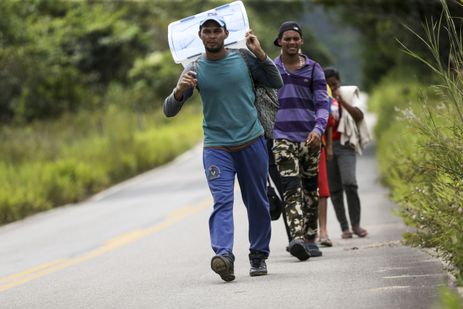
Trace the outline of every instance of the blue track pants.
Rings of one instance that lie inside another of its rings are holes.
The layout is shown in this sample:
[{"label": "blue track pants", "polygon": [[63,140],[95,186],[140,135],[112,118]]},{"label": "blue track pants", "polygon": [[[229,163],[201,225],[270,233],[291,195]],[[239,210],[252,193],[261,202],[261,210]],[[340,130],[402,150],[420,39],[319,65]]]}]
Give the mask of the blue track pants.
[{"label": "blue track pants", "polygon": [[204,148],[203,153],[203,162],[209,188],[213,198],[213,211],[209,220],[210,235],[212,248],[217,255],[229,255],[233,257],[234,223],[233,218],[234,189],[235,175],[237,176],[243,201],[247,209],[249,230],[250,253],[260,253],[269,256],[269,245],[271,234],[271,221],[268,200],[266,193],[266,182],[268,170],[268,154],[264,138],[260,137],[253,143],[238,151],[232,152],[220,149]]}]

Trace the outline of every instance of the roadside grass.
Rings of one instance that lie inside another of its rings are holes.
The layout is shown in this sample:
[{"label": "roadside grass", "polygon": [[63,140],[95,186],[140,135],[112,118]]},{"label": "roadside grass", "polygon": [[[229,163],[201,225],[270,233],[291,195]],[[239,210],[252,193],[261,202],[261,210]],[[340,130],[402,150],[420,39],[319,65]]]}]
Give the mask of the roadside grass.
[{"label": "roadside grass", "polygon": [[[379,118],[375,132],[378,143],[378,158],[383,179],[391,188],[392,196],[399,206],[399,212],[407,224],[415,228],[415,232],[404,235],[405,240],[412,245],[435,248],[440,256],[451,264],[458,285],[463,285],[463,50],[461,29],[457,31],[444,3],[442,19],[427,24],[427,35],[422,40],[433,56],[433,59],[424,59],[404,46],[405,51],[411,56],[421,61],[431,69],[434,82],[430,85],[426,83],[421,84],[409,77],[398,78],[392,73],[377,87],[371,98],[372,105]],[[442,63],[442,58],[439,52],[439,42],[442,29],[446,29],[451,44],[450,63]],[[446,306],[446,300],[451,304],[459,301],[459,309],[463,304],[460,299],[453,298],[451,292],[445,290],[442,294],[442,308],[456,308],[452,305]]]},{"label": "roadside grass", "polygon": [[1,150],[0,155],[0,224],[14,221],[35,213],[66,204],[79,201],[116,183],[150,169],[168,162],[200,141],[202,136],[201,117],[197,103],[184,107],[180,115],[171,119],[165,118],[160,110],[143,113],[135,113],[109,105],[105,112],[92,113],[84,112],[77,115],[68,115],[57,121],[44,123],[36,123],[26,127],[4,127],[0,129]]},{"label": "roadside grass", "polygon": [[463,304],[463,300],[459,294],[457,292],[453,291],[446,287],[444,287],[439,290],[440,302],[439,307],[435,308],[444,309],[461,309]]}]

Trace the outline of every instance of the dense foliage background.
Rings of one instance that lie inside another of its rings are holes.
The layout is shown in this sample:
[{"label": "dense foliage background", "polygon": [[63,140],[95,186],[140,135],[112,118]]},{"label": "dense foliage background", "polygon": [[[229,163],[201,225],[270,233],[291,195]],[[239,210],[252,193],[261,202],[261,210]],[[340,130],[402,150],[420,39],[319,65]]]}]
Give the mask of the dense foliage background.
[{"label": "dense foliage background", "polygon": [[[167,25],[174,21],[222,5],[225,1],[203,1],[195,0],[181,3],[169,1],[105,1],[8,0],[0,2],[2,17],[0,24],[0,121],[0,223],[10,222],[40,211],[80,200],[113,184],[168,161],[201,140],[201,118],[196,97],[180,121],[163,118],[160,108],[165,97],[172,91],[182,67],[173,62],[167,43]],[[247,7],[251,26],[261,39],[263,45],[273,57],[279,53],[272,43],[279,24],[272,23],[277,19],[282,21],[301,15],[301,2],[281,3],[251,2]],[[310,53],[328,60],[327,52],[318,46],[309,46]],[[269,13],[265,15],[257,14],[261,8],[260,4],[265,5]],[[311,38],[311,31],[307,28],[306,36]]]},{"label": "dense foliage background", "polygon": [[[167,43],[167,27],[169,23],[229,2],[200,0],[178,1],[160,0],[126,1],[2,0],[0,8],[0,223],[14,221],[36,212],[80,200],[115,183],[170,160],[201,140],[201,121],[200,108],[196,97],[179,119],[165,119],[159,111],[164,98],[174,86],[182,67],[173,63]],[[463,273],[462,156],[463,119],[461,98],[463,63],[461,35],[463,8],[461,0],[342,0],[272,1],[244,0],[251,26],[269,55],[275,58],[280,51],[272,44],[279,26],[285,20],[295,20],[303,27],[305,44],[302,51],[323,65],[339,67],[344,84],[357,84],[371,94],[371,107],[379,116],[376,129],[377,151],[384,181],[388,184],[406,222],[416,228],[416,232],[406,238],[415,244],[436,247],[455,266],[461,283]]]},{"label": "dense foliage background", "polygon": [[[111,104],[116,104],[131,111],[142,112],[158,107],[175,82],[180,68],[173,63],[167,44],[167,26],[171,22],[223,4],[228,1],[107,1],[5,0],[0,3],[2,18],[0,22],[0,93],[0,119],[2,123],[25,124],[36,120],[55,119],[66,113],[73,113],[83,110],[100,110]],[[428,53],[414,34],[406,29],[404,25],[419,33],[423,33],[422,25],[427,19],[440,17],[441,5],[439,0],[403,0],[285,1],[244,1],[248,13],[251,26],[260,37],[266,51],[273,57],[277,56],[279,51],[272,43],[281,22],[288,20],[296,20],[303,26],[305,43],[303,51],[325,66],[332,65],[339,67],[346,83],[360,84],[369,91],[389,72],[401,66],[413,66],[412,74],[429,75],[423,66],[401,51],[396,40],[407,42],[407,46],[419,53]],[[442,58],[448,57],[449,41],[444,38],[440,43]],[[457,1],[448,1],[451,12],[461,13],[462,9]]]}]

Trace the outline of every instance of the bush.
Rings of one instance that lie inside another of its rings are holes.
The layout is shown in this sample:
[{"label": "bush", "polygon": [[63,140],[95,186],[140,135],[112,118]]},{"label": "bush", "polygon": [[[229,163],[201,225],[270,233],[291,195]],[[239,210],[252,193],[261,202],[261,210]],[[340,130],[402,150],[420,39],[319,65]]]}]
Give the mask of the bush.
[{"label": "bush", "polygon": [[460,309],[462,308],[463,300],[461,297],[457,292],[453,291],[448,288],[444,287],[440,289],[440,304],[439,308],[442,309]]},{"label": "bush", "polygon": [[[443,28],[443,20],[430,24],[427,31],[427,38],[422,38],[434,56],[434,65],[430,60],[422,59],[408,49],[409,54],[421,60],[431,68],[437,81],[434,86],[415,85],[407,89],[423,89],[419,91],[403,91],[404,87],[400,81],[386,81],[373,96],[379,117],[379,126],[376,132],[378,136],[378,155],[383,176],[392,189],[393,199],[398,202],[401,214],[406,223],[416,228],[415,232],[406,235],[406,240],[415,245],[435,247],[441,255],[455,266],[457,279],[463,285],[463,113],[463,53],[461,37],[456,31],[444,4],[444,15],[452,48],[450,58],[454,60],[449,68],[441,62],[437,46],[440,39],[438,30]],[[393,109],[388,105],[400,102],[401,107]]]},{"label": "bush", "polygon": [[61,120],[49,123],[35,123],[26,128],[3,127],[0,133],[2,144],[2,151],[0,155],[0,223],[10,222],[38,212],[65,204],[79,201],[113,184],[165,163],[171,160],[197,143],[202,135],[201,118],[196,105],[192,104],[182,109],[182,115],[173,119],[166,119],[159,111],[141,114],[137,114],[111,107],[104,113],[93,113],[83,112],[75,116],[67,116]]}]

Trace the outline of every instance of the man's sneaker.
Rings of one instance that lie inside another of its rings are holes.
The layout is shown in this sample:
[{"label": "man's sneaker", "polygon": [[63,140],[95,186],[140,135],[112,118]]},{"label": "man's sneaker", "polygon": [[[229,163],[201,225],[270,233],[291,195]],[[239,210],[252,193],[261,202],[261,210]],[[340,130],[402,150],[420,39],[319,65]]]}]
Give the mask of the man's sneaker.
[{"label": "man's sneaker", "polygon": [[299,260],[304,261],[310,258],[310,254],[309,252],[304,245],[304,241],[301,239],[293,239],[289,244],[289,249],[288,247],[290,254],[298,258]]},{"label": "man's sneaker", "polygon": [[319,246],[314,243],[304,243],[305,246],[307,251],[308,251],[311,257],[318,257],[322,256],[322,251],[320,251]]},{"label": "man's sneaker", "polygon": [[225,281],[230,282],[228,281],[232,281],[235,279],[234,270],[233,259],[228,256],[223,256],[217,255],[212,258],[211,263],[211,269],[219,275]]},{"label": "man's sneaker", "polygon": [[250,271],[250,277],[257,276],[267,275],[267,270],[266,261],[265,263],[266,256],[260,253],[249,253],[249,258],[251,266]]}]

